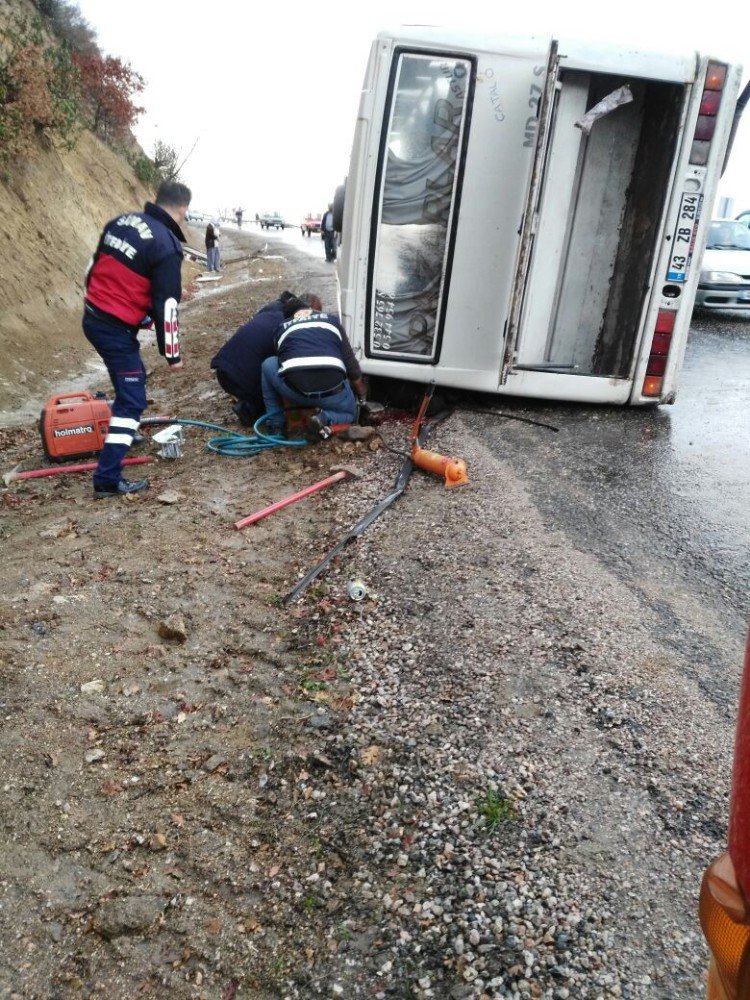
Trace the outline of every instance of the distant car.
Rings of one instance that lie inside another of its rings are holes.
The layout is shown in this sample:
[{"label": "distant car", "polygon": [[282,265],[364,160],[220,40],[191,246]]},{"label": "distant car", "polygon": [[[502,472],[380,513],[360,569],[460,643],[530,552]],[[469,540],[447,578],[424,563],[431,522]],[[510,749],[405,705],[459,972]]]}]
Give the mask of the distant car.
[{"label": "distant car", "polygon": [[193,210],[189,210],[186,215],[187,222],[203,222],[207,217],[203,213]]},{"label": "distant car", "polygon": [[260,224],[261,228],[266,229],[274,228],[284,230],[287,225],[280,214],[276,213],[265,213],[260,216]]},{"label": "distant car", "polygon": [[308,237],[313,233],[321,233],[322,216],[320,214],[314,215],[309,213],[303,220],[300,227],[303,236],[307,235]]},{"label": "distant car", "polygon": [[743,212],[736,217],[736,221],[738,221],[742,224],[749,228],[750,228],[750,209]]},{"label": "distant car", "polygon": [[711,222],[705,253],[703,257],[695,306],[707,309],[741,309],[750,310],[750,229],[740,220],[716,219]]}]

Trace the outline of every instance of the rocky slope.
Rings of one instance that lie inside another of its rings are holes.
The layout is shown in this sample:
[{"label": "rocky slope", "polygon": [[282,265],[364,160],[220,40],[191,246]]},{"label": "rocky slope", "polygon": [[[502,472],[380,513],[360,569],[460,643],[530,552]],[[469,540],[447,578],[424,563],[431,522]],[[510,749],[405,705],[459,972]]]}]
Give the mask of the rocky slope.
[{"label": "rocky slope", "polygon": [[[0,166],[0,343],[0,411],[15,407],[33,391],[81,366],[83,357],[91,355],[80,334],[83,273],[104,222],[122,209],[140,206],[150,195],[135,176],[128,162],[90,133],[84,131],[72,152],[41,139],[31,157]],[[7,48],[9,33],[18,17],[33,17],[37,12],[29,0],[0,0],[0,56]]]},{"label": "rocky slope", "polygon": [[0,342],[4,346],[0,360],[0,409],[12,407],[49,376],[57,377],[77,366],[82,356],[90,354],[80,335],[80,317],[84,271],[104,222],[122,209],[139,206],[150,196],[137,179],[128,163],[88,132],[82,135],[74,151],[40,147],[29,162],[15,165],[0,182],[0,258],[2,262],[2,280],[0,284]]}]

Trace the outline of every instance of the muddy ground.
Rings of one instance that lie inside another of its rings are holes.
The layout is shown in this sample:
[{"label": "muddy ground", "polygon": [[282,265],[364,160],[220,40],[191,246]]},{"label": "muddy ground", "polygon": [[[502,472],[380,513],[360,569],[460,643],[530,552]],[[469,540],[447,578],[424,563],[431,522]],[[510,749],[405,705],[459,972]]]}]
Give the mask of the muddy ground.
[{"label": "muddy ground", "polygon": [[[5,587],[0,605],[0,818],[5,846],[0,858],[0,996],[12,998],[171,998],[394,997],[699,998],[704,988],[705,951],[694,917],[700,868],[721,849],[732,721],[702,710],[700,685],[686,679],[684,658],[663,645],[639,601],[583,551],[575,552],[530,499],[509,463],[479,444],[478,417],[458,415],[435,427],[433,443],[468,458],[472,485],[447,494],[433,476],[414,477],[406,497],[290,607],[282,597],[360,515],[388,492],[399,468],[410,424],[396,419],[382,427],[375,443],[333,442],[234,461],[205,452],[209,432],[191,427],[183,459],[151,465],[151,490],[130,500],[93,502],[88,477],[70,475],[13,483],[0,492]],[[183,317],[186,369],[172,374],[148,346],[150,411],[237,426],[207,366],[219,343],[256,309],[284,289],[320,288],[326,306],[335,306],[333,276],[323,260],[279,253],[252,232],[228,235],[221,285],[193,287]],[[235,519],[316,480],[340,463],[356,464],[364,474],[239,533]],[[44,466],[37,430],[30,422],[2,430],[1,469]],[[354,604],[346,594],[353,577],[366,581],[368,598]]]},{"label": "muddy ground", "polygon": [[[2,820],[6,847],[0,859],[0,994],[26,997],[163,995],[165,973],[177,982],[168,995],[232,995],[233,981],[272,990],[281,966],[277,945],[254,952],[259,933],[268,943],[285,936],[290,914],[280,914],[282,932],[272,930],[265,916],[265,883],[292,858],[319,857],[320,839],[270,791],[295,770],[319,768],[325,739],[309,721],[316,713],[315,691],[306,692],[305,655],[291,648],[289,612],[279,612],[279,599],[331,530],[327,497],[315,498],[243,534],[233,529],[235,519],[327,475],[331,464],[355,460],[366,445],[342,444],[269,453],[254,459],[232,460],[205,453],[208,431],[189,431],[183,460],[158,462],[148,470],[152,489],[133,503],[92,502],[89,475],[67,475],[10,485],[0,493],[5,588],[0,609]],[[295,280],[279,259],[233,265],[228,246],[222,287],[192,285],[191,301],[183,311],[185,370],[171,374],[152,346],[145,349],[152,411],[237,426],[207,363],[226,335]],[[31,425],[2,431],[2,470],[46,466],[36,428]],[[242,957],[218,959],[228,932]],[[242,247],[252,254],[264,243],[248,234]],[[176,636],[164,638],[163,622],[178,621]],[[180,495],[175,504],[158,500],[167,489]],[[314,927],[308,922],[307,940],[315,945]],[[347,684],[336,695],[349,697]]]}]

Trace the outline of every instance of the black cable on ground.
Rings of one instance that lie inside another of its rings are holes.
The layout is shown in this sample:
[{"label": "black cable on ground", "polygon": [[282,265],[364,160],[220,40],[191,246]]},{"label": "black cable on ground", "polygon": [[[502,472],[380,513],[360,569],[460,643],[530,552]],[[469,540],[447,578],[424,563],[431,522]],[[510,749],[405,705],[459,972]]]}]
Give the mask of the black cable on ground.
[{"label": "black cable on ground", "polygon": [[490,415],[523,422],[533,425],[543,427],[554,432],[559,432],[560,428],[557,426],[528,418],[493,410],[461,406],[460,409],[464,411],[480,414]]},{"label": "black cable on ground", "polygon": [[[409,479],[414,467],[411,457],[407,456],[400,469],[391,492],[350,528],[346,535],[340,540],[316,566],[312,568],[282,600],[285,606],[298,598],[301,594],[320,574],[345,547],[357,538],[404,493]],[[445,419],[453,412],[453,408],[447,408],[433,417],[428,428],[422,427],[417,435],[416,442],[420,447],[425,443],[429,433],[435,425]]]}]

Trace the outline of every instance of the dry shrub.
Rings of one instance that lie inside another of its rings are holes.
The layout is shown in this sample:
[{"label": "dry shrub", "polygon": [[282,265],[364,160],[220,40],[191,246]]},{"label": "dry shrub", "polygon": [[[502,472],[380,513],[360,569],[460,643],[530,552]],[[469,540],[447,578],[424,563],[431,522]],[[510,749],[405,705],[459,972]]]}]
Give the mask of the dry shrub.
[{"label": "dry shrub", "polygon": [[17,48],[3,68],[3,80],[0,84],[0,136],[3,142],[3,151],[7,158],[30,152],[41,132],[54,126],[56,117],[50,89],[52,71],[41,46],[30,44]]}]

